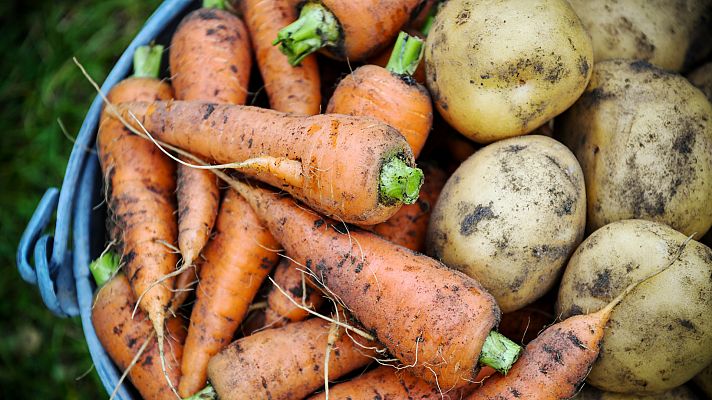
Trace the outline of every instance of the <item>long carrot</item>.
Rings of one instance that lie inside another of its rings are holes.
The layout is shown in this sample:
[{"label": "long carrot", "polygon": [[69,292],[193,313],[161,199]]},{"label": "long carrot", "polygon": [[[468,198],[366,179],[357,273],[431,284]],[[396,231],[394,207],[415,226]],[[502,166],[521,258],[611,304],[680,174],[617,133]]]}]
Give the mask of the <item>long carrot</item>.
[{"label": "long carrot", "polygon": [[255,107],[175,102],[129,103],[118,106],[118,112],[136,130],[142,129],[134,120],[133,114],[154,137],[204,158],[223,163],[243,162],[238,165],[243,172],[287,191],[316,210],[351,223],[373,225],[384,221],[396,212],[403,203],[413,203],[416,199],[423,175],[421,170],[415,168],[412,152],[406,141],[395,129],[372,118],[335,115],[296,116]]},{"label": "long carrot", "polygon": [[317,309],[324,303],[324,298],[320,290],[313,288],[309,277],[299,270],[297,265],[287,259],[283,259],[275,270],[273,279],[275,284],[279,285],[280,291],[276,286],[271,289],[268,296],[268,307],[265,311],[265,327],[278,327],[288,322],[295,322],[304,320],[310,315],[307,311],[295,305],[295,302],[300,305],[312,309]]},{"label": "long carrot", "polygon": [[375,54],[389,43],[414,14],[418,14],[425,0],[323,0],[319,2],[308,2],[303,6],[298,20],[280,30],[273,44],[280,44],[280,49],[288,58],[291,65],[298,65],[304,57],[320,49],[328,56],[342,60],[358,61],[366,59]]},{"label": "long carrot", "polygon": [[327,106],[327,113],[333,113],[353,115],[372,116],[394,127],[405,137],[412,149],[414,156],[418,156],[432,127],[433,115],[432,103],[427,89],[413,79],[412,75],[415,71],[423,54],[423,41],[402,31],[396,42],[390,61],[385,69],[374,65],[367,65],[357,68],[353,73],[341,80]]},{"label": "long carrot", "polygon": [[197,298],[193,308],[182,364],[183,377],[179,387],[179,394],[184,397],[191,396],[206,385],[208,360],[229,343],[245,315],[262,282],[277,261],[279,246],[267,229],[262,226],[248,203],[232,190],[228,190],[223,201],[217,221],[215,237],[208,243],[203,254],[205,261],[201,264],[200,281],[196,291]]},{"label": "long carrot", "polygon": [[[112,264],[101,267],[97,276],[96,262],[92,266],[99,287],[92,309],[92,322],[99,340],[104,348],[122,372],[131,367],[128,373],[129,380],[145,399],[160,399],[173,400],[175,396],[164,377],[159,358],[159,351],[152,324],[141,310],[132,316],[135,303],[135,297],[125,274],[120,273],[112,277],[112,271],[118,264],[118,260],[108,261],[111,257],[110,253],[103,256],[97,262]],[[186,330],[183,318],[177,317],[168,319],[166,323],[169,351],[166,360],[169,377],[172,383],[178,384],[180,377],[180,363]],[[138,354],[144,348],[143,353]]]},{"label": "long carrot", "polygon": [[[117,228],[110,231],[116,236],[112,238],[117,243],[126,267],[126,273],[134,293],[140,300],[140,306],[148,315],[152,322],[158,338],[159,348],[163,350],[164,323],[166,318],[166,310],[170,303],[175,278],[165,276],[175,270],[178,260],[172,249],[177,239],[174,192],[175,188],[175,164],[151,143],[133,134],[104,109],[101,120],[97,140],[98,154],[107,189],[108,207]],[[152,48],[142,47],[137,49],[134,59],[135,76],[124,80],[112,88],[106,97],[112,102],[166,100],[172,98],[173,91],[170,85],[157,79],[162,51],[161,45]]]},{"label": "long carrot", "polygon": [[[251,65],[250,42],[246,28],[239,18],[224,10],[224,1],[205,0],[203,7],[190,13],[182,20],[172,38],[169,62],[177,99],[235,104],[244,104],[247,98]],[[183,303],[189,294],[189,285],[196,280],[197,273],[194,269],[193,263],[207,242],[217,216],[220,194],[216,177],[208,171],[195,169],[179,164],[177,174],[178,223],[179,227],[178,244],[186,267],[190,268],[179,275],[176,284],[176,292],[173,302],[174,308]]]},{"label": "long carrot", "polygon": [[291,0],[242,0],[241,4],[247,26],[250,32],[258,66],[263,79],[271,108],[278,111],[307,115],[319,114],[321,106],[321,97],[319,72],[315,55],[305,57],[299,66],[291,66],[280,50],[271,44],[280,29],[297,18],[297,12],[293,5]]}]

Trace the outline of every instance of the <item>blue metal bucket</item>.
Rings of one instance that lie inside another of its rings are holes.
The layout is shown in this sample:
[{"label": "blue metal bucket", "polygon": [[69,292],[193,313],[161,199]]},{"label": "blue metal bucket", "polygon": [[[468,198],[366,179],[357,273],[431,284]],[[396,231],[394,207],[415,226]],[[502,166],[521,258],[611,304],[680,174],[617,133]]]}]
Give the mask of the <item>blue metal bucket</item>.
[{"label": "blue metal bucket", "polygon": [[[49,188],[43,196],[25,230],[18,247],[17,256],[17,267],[23,279],[29,283],[38,285],[44,303],[55,314],[63,317],[80,315],[87,344],[97,372],[108,393],[113,391],[121,374],[99,342],[91,322],[91,309],[95,287],[88,266],[91,260],[99,255],[105,243],[105,209],[95,207],[102,202],[100,171],[96,154],[85,150],[94,146],[102,102],[98,95],[91,105],[77,137],[67,165],[61,191],[56,188]],[[194,8],[199,7],[199,2],[190,0],[165,0],[148,20],[120,58],[101,86],[104,93],[128,75],[131,70],[133,53],[137,47],[154,42],[167,45],[175,28],[185,14]],[[125,400],[141,398],[129,383],[124,383],[118,391],[117,398]],[[53,235],[43,234],[56,208],[56,222]],[[73,238],[73,246],[70,252],[70,230]]]}]

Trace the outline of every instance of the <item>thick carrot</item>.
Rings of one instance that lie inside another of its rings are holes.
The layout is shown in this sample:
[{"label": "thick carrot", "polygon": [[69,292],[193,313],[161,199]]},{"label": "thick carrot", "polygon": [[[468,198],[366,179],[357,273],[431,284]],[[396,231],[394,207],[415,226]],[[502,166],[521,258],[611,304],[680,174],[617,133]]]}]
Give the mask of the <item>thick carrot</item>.
[{"label": "thick carrot", "polygon": [[[395,41],[393,44],[387,47],[376,55],[368,59],[367,64],[377,65],[384,68],[387,66],[393,52],[395,45]],[[416,82],[424,86],[426,79],[424,63],[418,63],[416,69],[412,75]],[[423,39],[426,37],[421,33],[414,29],[407,29],[406,32],[410,35]]]},{"label": "thick carrot", "polygon": [[372,118],[335,115],[296,116],[254,107],[208,104],[174,101],[175,102],[127,103],[119,106],[118,111],[127,122],[140,129],[130,115],[134,114],[154,137],[208,159],[222,163],[244,162],[239,166],[243,172],[287,191],[316,210],[351,223],[373,225],[384,221],[396,212],[403,203],[414,203],[424,174],[415,167],[412,152],[406,141],[395,129]]},{"label": "thick carrot", "polygon": [[268,296],[268,307],[265,311],[265,326],[270,327],[277,327],[289,322],[295,322],[304,320],[310,315],[307,311],[295,305],[294,302],[312,309],[317,309],[324,303],[324,297],[320,290],[313,288],[309,277],[298,269],[297,265],[287,259],[283,259],[276,268],[273,277],[274,281],[284,292],[284,293],[275,287],[272,288]]},{"label": "thick carrot", "polygon": [[327,113],[334,113],[351,115],[372,116],[395,128],[405,137],[412,149],[414,156],[418,156],[432,127],[433,115],[432,103],[427,89],[413,79],[412,75],[418,65],[423,53],[423,41],[402,31],[396,43],[390,60],[385,69],[374,65],[367,65],[360,67],[340,82],[331,98],[327,107]]},{"label": "thick carrot", "polygon": [[251,37],[257,63],[265,85],[271,108],[278,111],[307,115],[319,114],[321,107],[321,97],[319,72],[315,55],[308,56],[302,60],[301,64],[295,67],[291,65],[280,51],[271,44],[280,29],[297,18],[297,12],[291,0],[242,0],[241,5]]},{"label": "thick carrot", "polygon": [[[169,62],[177,99],[235,104],[244,104],[247,98],[251,65],[250,42],[248,33],[242,21],[234,15],[224,10],[223,2],[206,0],[204,7],[190,13],[182,20],[172,38]],[[197,276],[193,263],[207,242],[217,216],[220,194],[216,177],[208,171],[195,169],[179,164],[177,174],[178,223],[179,227],[178,243],[183,259],[184,265],[190,268],[179,276],[176,283],[176,292],[173,303],[174,308],[182,304],[190,293],[188,289]]]},{"label": "thick carrot", "polygon": [[374,226],[369,230],[394,243],[418,252],[424,252],[426,234],[431,212],[447,179],[446,173],[439,168],[423,166],[425,173],[424,183],[421,188],[419,197],[416,203],[403,206],[395,215],[385,222]]},{"label": "thick carrot", "polygon": [[437,382],[445,390],[464,386],[477,375],[479,362],[490,365],[505,372],[516,358],[520,347],[491,330],[499,321],[500,311],[493,298],[474,279],[448,268],[436,260],[391,243],[371,233],[357,230],[346,233],[344,226],[324,219],[298,205],[291,199],[277,197],[274,193],[231,180],[231,186],[247,199],[288,254],[310,270],[332,294],[339,298],[358,320],[405,365],[412,365],[414,374],[432,383]]},{"label": "thick carrot", "polygon": [[329,380],[337,379],[347,373],[368,364],[376,354],[371,348],[376,345],[355,334],[347,335],[340,327],[338,331],[331,330],[331,323],[320,319],[312,319],[293,323],[280,328],[264,330],[234,342],[210,360],[208,371],[209,379],[220,400],[253,399],[264,399],[281,400],[302,399],[324,384],[325,362],[328,341],[332,331],[339,332],[329,356],[328,371]]},{"label": "thick carrot", "polygon": [[[110,273],[97,280],[99,287],[92,310],[92,322],[101,344],[122,372],[131,366],[128,377],[140,394],[147,399],[162,399],[171,400],[176,398],[165,378],[159,361],[159,351],[152,325],[143,312],[139,311],[131,318],[135,303],[135,298],[126,276],[122,272],[112,278]],[[178,384],[180,377],[180,363],[186,331],[183,318],[177,317],[167,319],[168,353],[166,359],[169,378],[173,384]],[[146,348],[132,366],[132,362],[143,347]]]},{"label": "thick carrot", "polygon": [[[105,109],[100,123],[97,141],[98,154],[107,189],[108,207],[116,228],[111,231],[116,237],[111,238],[117,243],[126,267],[126,273],[134,293],[140,299],[140,307],[147,313],[155,328],[160,345],[162,345],[166,310],[170,303],[175,279],[164,277],[175,270],[178,260],[171,247],[175,245],[177,238],[174,195],[175,189],[175,164],[152,144],[131,133],[118,121],[110,116]],[[140,47],[136,52],[134,60],[135,76],[124,80],[112,88],[106,97],[112,102],[166,100],[173,97],[173,89],[166,83],[156,79],[159,70],[162,46],[152,48]]]},{"label": "thick carrot", "polygon": [[298,20],[280,30],[273,44],[280,44],[280,49],[288,58],[291,65],[298,65],[304,57],[320,49],[327,55],[340,60],[361,61],[375,54],[393,40],[399,31],[422,7],[424,0],[323,0],[319,2],[308,2],[303,6]]},{"label": "thick carrot", "polygon": [[232,190],[228,190],[223,201],[217,221],[215,237],[209,242],[203,253],[205,260],[201,265],[200,282],[196,291],[197,298],[193,308],[182,364],[183,377],[179,387],[179,394],[184,397],[191,396],[206,385],[208,360],[230,342],[237,328],[242,322],[251,303],[263,281],[277,261],[279,246],[267,229],[263,227],[247,202]]}]

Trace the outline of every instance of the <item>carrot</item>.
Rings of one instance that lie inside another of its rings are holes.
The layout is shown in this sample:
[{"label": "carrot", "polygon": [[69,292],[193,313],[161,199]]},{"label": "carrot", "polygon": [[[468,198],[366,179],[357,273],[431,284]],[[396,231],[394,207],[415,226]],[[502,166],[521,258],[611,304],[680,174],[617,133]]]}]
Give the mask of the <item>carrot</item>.
[{"label": "carrot", "polygon": [[304,57],[320,49],[326,55],[340,60],[361,61],[375,54],[393,40],[397,33],[410,19],[412,15],[418,13],[425,0],[353,0],[349,1],[337,0],[323,0],[319,2],[308,2],[303,6],[298,20],[280,30],[273,44],[280,44],[280,49],[287,57],[291,65],[298,65]]},{"label": "carrot", "polygon": [[[244,104],[247,98],[251,64],[249,36],[243,22],[236,16],[224,10],[224,1],[205,0],[203,7],[190,13],[182,20],[172,38],[169,61],[177,99],[235,104]],[[179,227],[178,243],[183,259],[184,266],[189,267],[177,279],[173,308],[180,306],[189,295],[189,288],[198,275],[193,263],[207,242],[217,216],[220,194],[216,177],[208,171],[195,169],[179,164],[177,174],[178,223]]]},{"label": "carrot", "polygon": [[501,371],[506,371],[516,358],[520,347],[491,330],[499,321],[499,309],[493,298],[474,279],[448,268],[436,260],[391,243],[371,233],[360,231],[342,232],[333,223],[297,205],[290,199],[277,197],[274,193],[231,180],[229,184],[247,200],[288,254],[311,271],[335,298],[340,299],[356,318],[405,365],[412,366],[413,373],[431,383],[437,383],[445,390],[464,386],[476,376],[479,369],[478,362],[490,365]]},{"label": "carrot", "polygon": [[238,327],[242,322],[262,282],[277,261],[279,245],[272,237],[267,229],[262,226],[248,203],[233,191],[229,190],[226,194],[217,220],[215,237],[209,242],[203,253],[205,260],[202,264],[200,274],[200,282],[196,291],[197,298],[193,308],[182,364],[183,377],[179,387],[179,394],[184,397],[192,395],[206,385],[208,360],[229,343]]},{"label": "carrot", "polygon": [[[118,265],[118,258],[112,259],[110,252],[92,263],[92,271],[99,286],[92,309],[92,322],[99,340],[104,348],[122,372],[131,367],[128,373],[129,380],[145,399],[176,399],[164,378],[164,374],[158,361],[159,351],[152,325],[143,312],[139,311],[132,318],[132,314],[135,304],[135,298],[126,275],[121,272],[112,278],[112,272]],[[177,384],[180,378],[180,370],[179,366],[186,332],[183,319],[177,317],[167,319],[167,341],[170,351],[166,361],[168,365],[167,369],[171,382]],[[97,262],[107,264],[98,268],[103,271],[97,272]],[[140,355],[142,348],[146,348]]]},{"label": "carrot", "polygon": [[382,223],[374,226],[369,230],[394,243],[418,252],[424,252],[426,234],[431,212],[447,179],[446,174],[440,169],[426,166],[422,166],[425,172],[424,184],[421,188],[419,197],[416,203],[403,206],[393,217]]},{"label": "carrot", "polygon": [[[175,164],[152,144],[133,134],[104,109],[101,119],[97,140],[98,154],[107,189],[108,207],[117,229],[111,230],[125,264],[127,277],[143,311],[147,313],[152,322],[158,338],[159,346],[162,352],[166,310],[170,303],[175,278],[165,276],[175,270],[178,260],[172,249],[177,239],[174,192],[175,188]],[[138,48],[134,57],[135,76],[124,80],[112,88],[106,97],[112,102],[166,100],[172,98],[173,91],[170,85],[157,79],[163,46]]]},{"label": "carrot", "polygon": [[[385,68],[388,64],[394,50],[396,41],[393,44],[387,47],[376,55],[368,59],[367,64],[379,66]],[[425,85],[426,79],[424,63],[418,63],[415,71],[413,72],[412,76],[418,84]],[[407,29],[406,32],[410,35],[424,40],[425,36],[417,30],[411,29]]]},{"label": "carrot", "polygon": [[[328,372],[329,380],[336,379],[372,361],[374,344],[354,334],[348,335],[341,328],[337,331],[331,328],[330,323],[321,319],[311,319],[305,321],[292,323],[280,328],[265,330],[235,341],[211,359],[208,368],[209,379],[220,400],[250,399],[268,399],[277,400],[302,399],[324,384],[324,379],[328,342],[331,336],[334,350],[329,353]],[[339,335],[334,341],[335,333]]]},{"label": "carrot", "polygon": [[366,65],[358,68],[350,75],[341,80],[327,106],[327,113],[332,113],[367,116],[372,116],[395,128],[405,137],[412,149],[414,156],[418,156],[432,127],[433,115],[432,103],[427,89],[415,81],[412,76],[423,54],[423,41],[402,31],[396,42],[390,61],[385,69],[374,65]]},{"label": "carrot", "polygon": [[284,295],[280,290],[275,287],[272,288],[268,296],[268,307],[265,311],[265,326],[270,327],[278,327],[288,322],[295,322],[304,320],[309,316],[308,312],[296,306],[294,302],[312,309],[317,309],[324,303],[324,298],[321,292],[313,288],[309,277],[305,274],[297,269],[297,265],[287,259],[283,259],[275,270],[274,277],[274,281],[286,294],[291,296],[291,300]]},{"label": "carrot", "polygon": [[403,203],[412,203],[416,200],[423,176],[422,171],[414,167],[412,152],[404,139],[395,129],[372,118],[335,115],[296,116],[255,107],[175,102],[129,103],[117,106],[118,112],[136,131],[140,129],[132,115],[155,137],[172,145],[185,149],[198,156],[222,163],[231,163],[245,173],[287,191],[316,210],[352,223],[372,225],[382,222],[395,213]]},{"label": "carrot", "polygon": [[321,107],[320,78],[315,55],[307,56],[298,67],[291,66],[278,49],[270,44],[277,35],[279,29],[295,20],[298,13],[290,0],[242,0],[241,5],[250,34],[258,65],[272,109],[279,111],[307,115],[319,114]]},{"label": "carrot", "polygon": [[[437,387],[430,385],[424,381],[415,377],[406,370],[397,370],[391,367],[381,366],[347,382],[339,384],[329,389],[329,400],[368,400],[381,399],[386,400],[407,399],[430,400],[460,400],[464,394],[462,389],[441,393]],[[326,400],[326,393],[321,393],[308,398],[308,400]],[[470,390],[464,390],[465,394]]]}]

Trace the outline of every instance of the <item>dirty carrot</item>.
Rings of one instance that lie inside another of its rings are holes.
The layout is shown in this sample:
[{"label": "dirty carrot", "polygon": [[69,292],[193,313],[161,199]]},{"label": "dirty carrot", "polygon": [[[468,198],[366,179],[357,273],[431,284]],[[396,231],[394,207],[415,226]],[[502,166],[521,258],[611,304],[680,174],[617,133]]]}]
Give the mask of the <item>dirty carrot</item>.
[{"label": "dirty carrot", "polygon": [[[206,0],[201,8],[190,13],[182,20],[172,38],[169,61],[173,84],[177,99],[185,100],[235,104],[244,104],[248,94],[247,88],[251,69],[251,57],[249,36],[243,22],[236,16],[224,10],[224,0]],[[190,293],[189,288],[198,275],[193,264],[207,242],[213,227],[218,210],[220,194],[216,177],[208,171],[190,168],[179,164],[177,174],[178,224],[179,228],[178,243],[186,269],[177,279],[173,308],[180,306]]]},{"label": "dirty carrot", "polygon": [[393,128],[372,118],[334,115],[297,116],[254,107],[174,101],[173,102],[129,103],[118,105],[117,111],[135,130],[140,131],[139,122],[156,138],[203,158],[241,168],[242,172],[286,191],[318,211],[350,223],[372,225],[385,221],[399,209],[403,203],[412,204],[417,198],[423,175],[421,170],[415,167],[411,149],[403,137]]},{"label": "dirty carrot", "polygon": [[270,104],[270,108],[279,111],[307,115],[319,114],[321,106],[321,97],[319,72],[315,55],[311,55],[304,58],[299,66],[292,66],[278,49],[271,44],[280,29],[296,20],[297,12],[290,0],[242,0],[241,3],[246,23],[250,33],[258,67],[262,76]]},{"label": "dirty carrot", "polygon": [[275,269],[273,280],[292,300],[286,297],[284,293],[275,287],[272,287],[268,296],[268,307],[265,311],[265,326],[276,327],[283,325],[284,323],[302,321],[308,317],[309,313],[305,310],[296,306],[294,302],[311,309],[317,309],[324,303],[324,298],[321,292],[313,287],[309,277],[304,273],[299,270],[299,266],[287,259],[283,259]]},{"label": "dirty carrot", "polygon": [[198,285],[182,362],[182,378],[179,388],[179,394],[184,397],[191,396],[206,385],[208,360],[230,343],[235,331],[242,322],[262,282],[277,261],[279,246],[267,229],[263,227],[248,203],[233,190],[228,190],[222,203],[216,225],[216,232],[214,237],[207,245],[203,253],[204,261],[201,266],[200,281]]},{"label": "dirty carrot", "polygon": [[292,65],[298,65],[304,57],[320,49],[329,56],[340,60],[361,61],[375,54],[391,42],[398,32],[423,5],[425,0],[355,0],[351,1],[333,0],[323,0],[319,2],[308,2],[302,7],[299,19],[280,30],[273,44],[279,44],[281,51],[285,54]]},{"label": "dirty carrot", "polygon": [[[133,134],[121,123],[104,110],[98,131],[97,146],[100,164],[107,188],[108,209],[116,229],[110,229],[126,267],[126,274],[137,299],[141,299],[139,305],[149,316],[156,332],[160,349],[162,349],[166,310],[170,303],[175,279],[166,276],[175,270],[179,259],[173,250],[177,239],[177,230],[175,214],[175,163],[151,143]],[[147,47],[137,48],[134,58],[135,77],[125,79],[110,90],[107,96],[112,103],[135,101],[167,100],[173,98],[173,91],[170,85],[157,79],[163,46]]]},{"label": "dirty carrot", "polygon": [[390,59],[385,69],[375,65],[366,65],[358,68],[351,74],[341,80],[327,106],[327,113],[369,116],[374,117],[397,129],[406,139],[411,147],[414,155],[418,156],[429,134],[433,120],[432,103],[427,89],[413,79],[412,75],[421,60],[423,52],[423,41],[404,32],[400,32]]}]

